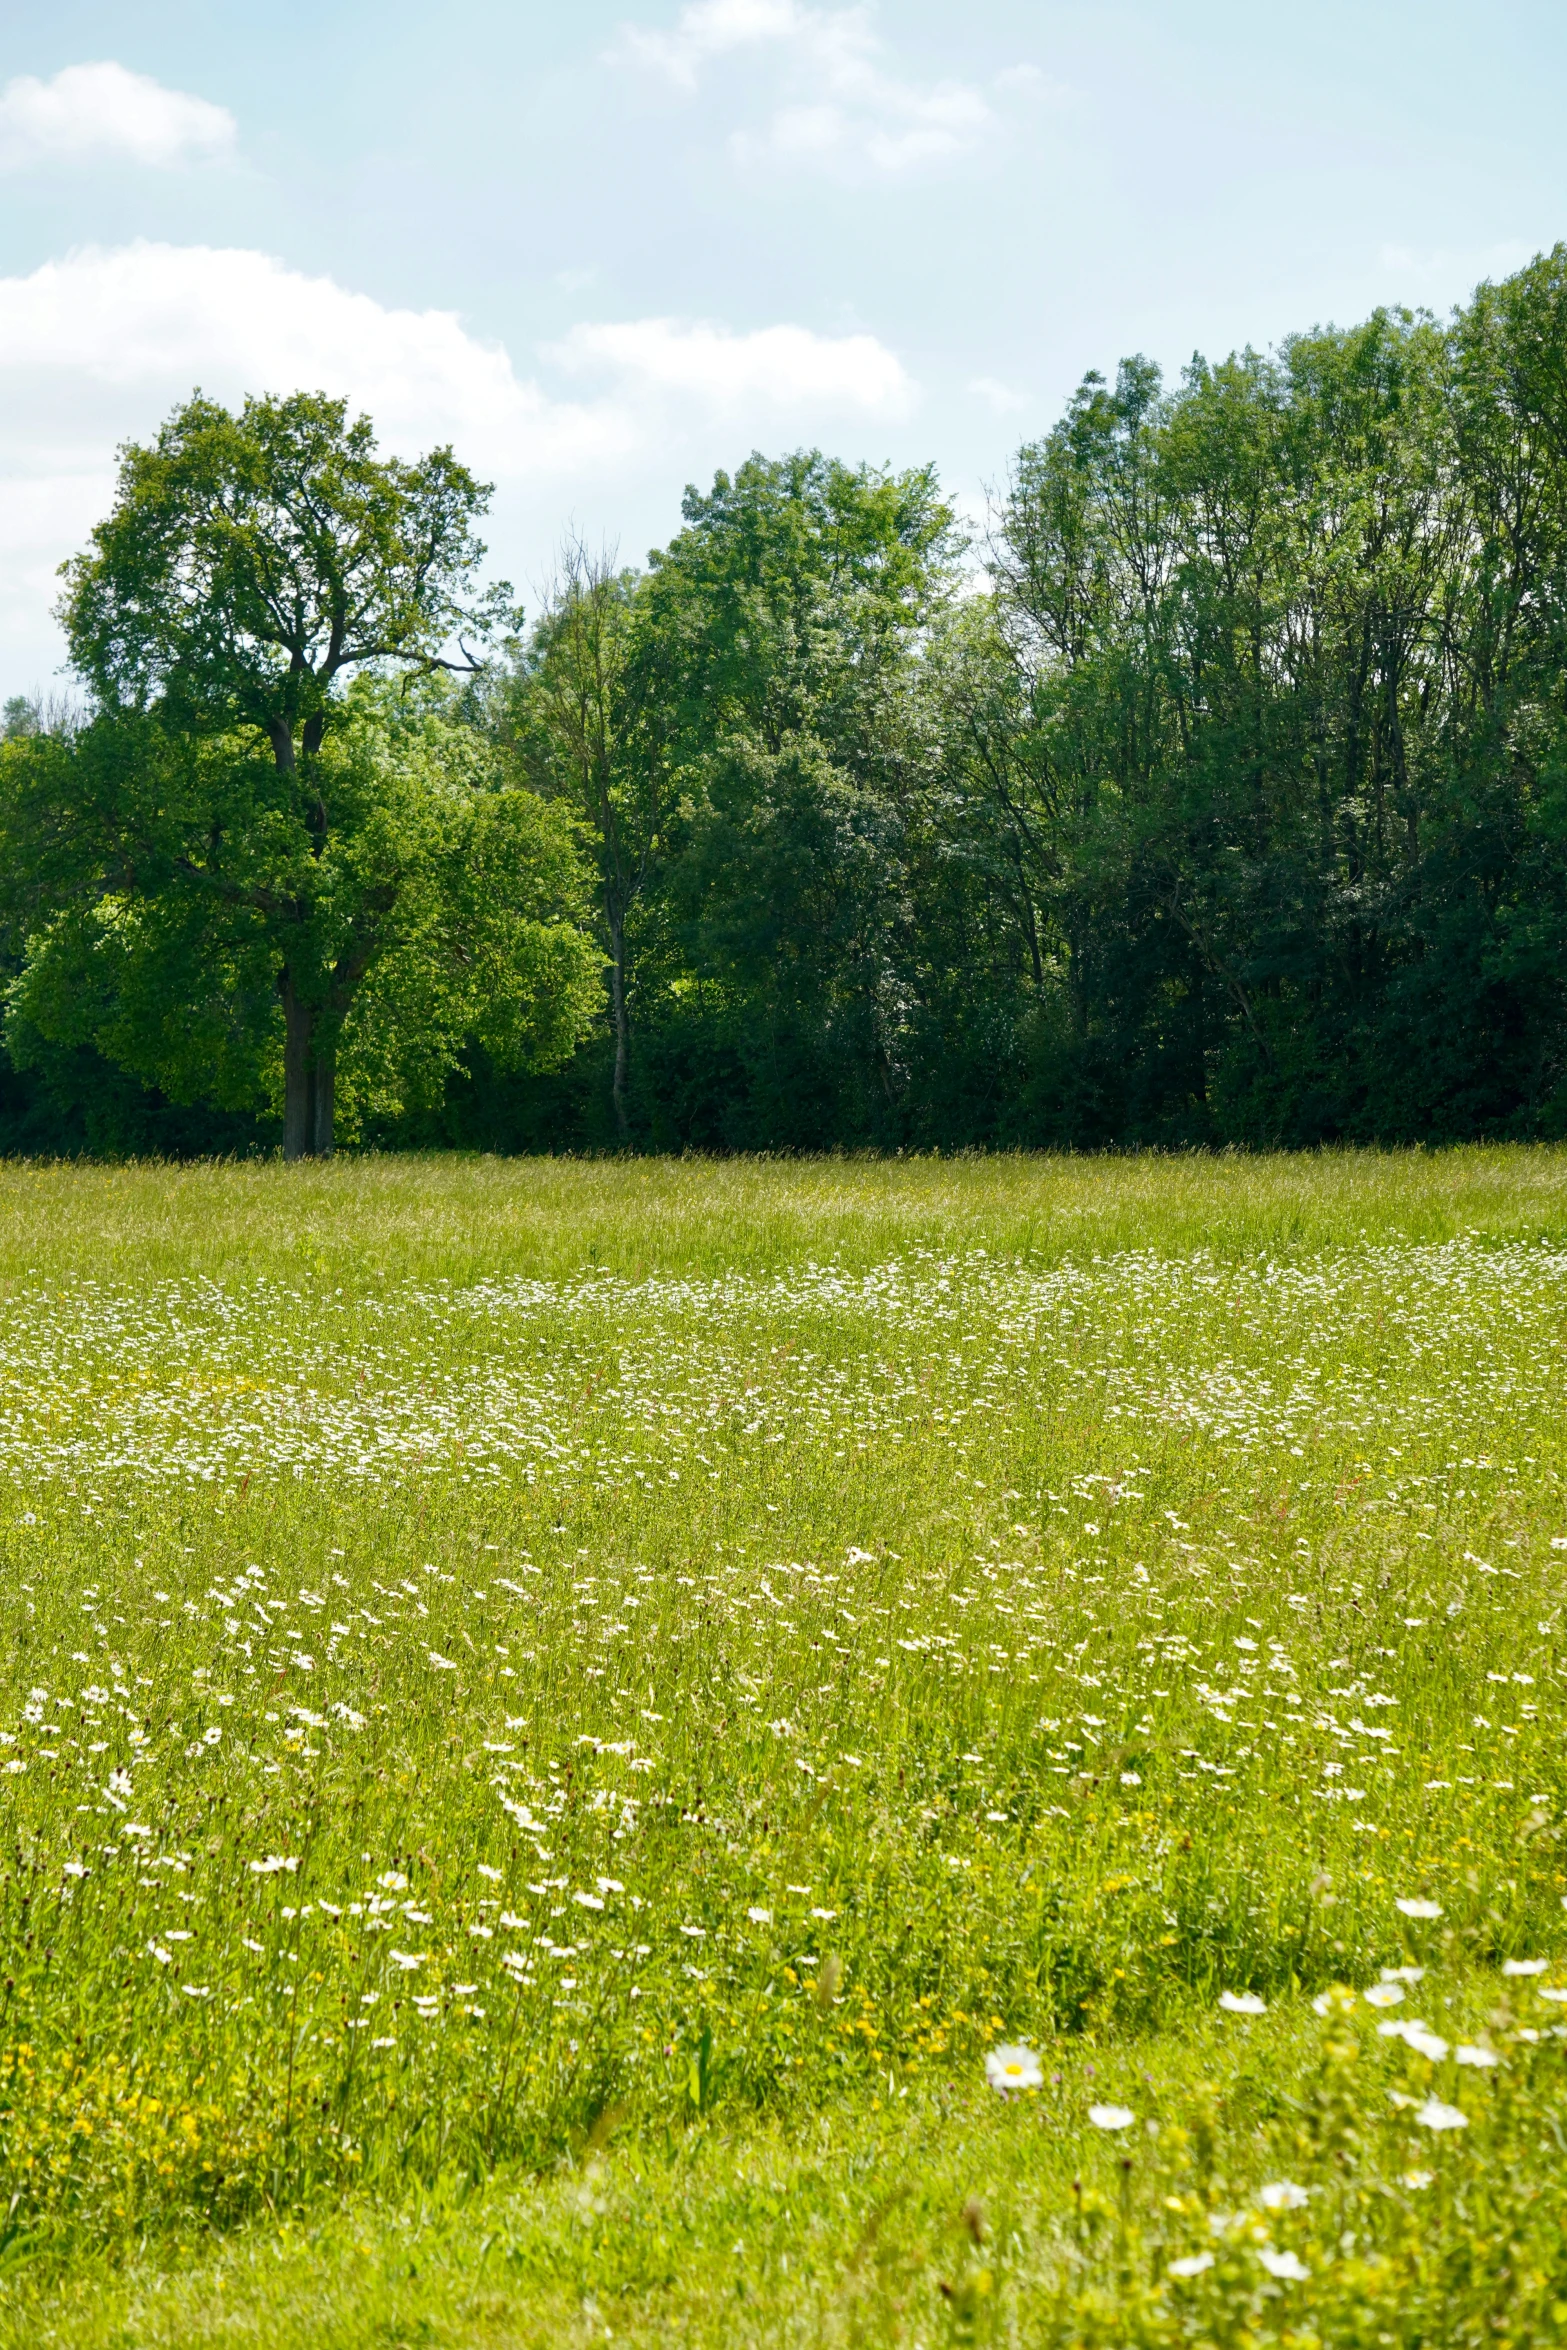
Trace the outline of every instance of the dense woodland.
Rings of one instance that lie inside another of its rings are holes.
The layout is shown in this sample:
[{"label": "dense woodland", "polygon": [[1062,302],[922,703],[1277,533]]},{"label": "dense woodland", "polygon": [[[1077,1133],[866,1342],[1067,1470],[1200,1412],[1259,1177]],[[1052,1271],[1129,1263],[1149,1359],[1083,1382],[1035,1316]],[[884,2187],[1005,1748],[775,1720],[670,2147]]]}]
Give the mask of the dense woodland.
[{"label": "dense woodland", "polygon": [[116,510],[68,573],[63,607],[80,694],[57,711],[12,702],[0,767],[8,1069],[0,1080],[0,1148],[124,1152],[453,1143],[496,1150],[1281,1144],[1567,1133],[1567,249],[1560,247],[1442,323],[1400,311],[1190,368],[1171,386],[1143,359],[1086,380],[1052,433],[1018,452],[982,543],[964,542],[932,469],[897,474],[805,453],[751,460],[685,497],[683,529],[640,570],[570,547],[545,610],[526,619],[475,588],[484,493],[449,452],[399,466],[328,399],[255,400],[237,418],[197,398],[124,462]]}]

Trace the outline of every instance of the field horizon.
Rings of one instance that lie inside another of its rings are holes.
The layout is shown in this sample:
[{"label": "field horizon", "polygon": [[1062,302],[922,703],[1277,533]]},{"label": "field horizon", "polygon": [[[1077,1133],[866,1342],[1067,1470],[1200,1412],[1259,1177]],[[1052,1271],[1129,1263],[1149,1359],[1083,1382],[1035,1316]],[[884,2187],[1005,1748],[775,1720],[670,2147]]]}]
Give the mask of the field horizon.
[{"label": "field horizon", "polygon": [[991,1242],[1052,1259],[1156,1241],[1168,1250],[1317,1247],[1358,1235],[1363,1218],[1412,1238],[1450,1238],[1470,1228],[1513,1239],[1567,1230],[1567,1144],[1477,1142],[1420,1147],[1335,1146],[1306,1151],[977,1151],[948,1154],[626,1155],[510,1158],[456,1151],[356,1153],[286,1167],[280,1157],[233,1160],[0,1160],[0,1277],[22,1275],[39,1247],[71,1269],[101,1271],[104,1254],[137,1271],[259,1271],[299,1250],[378,1279],[440,1260],[449,1273],[519,1271],[549,1275],[595,1263],[620,1271],[692,1262],[765,1263],[846,1251],[865,1263],[971,1229]]}]

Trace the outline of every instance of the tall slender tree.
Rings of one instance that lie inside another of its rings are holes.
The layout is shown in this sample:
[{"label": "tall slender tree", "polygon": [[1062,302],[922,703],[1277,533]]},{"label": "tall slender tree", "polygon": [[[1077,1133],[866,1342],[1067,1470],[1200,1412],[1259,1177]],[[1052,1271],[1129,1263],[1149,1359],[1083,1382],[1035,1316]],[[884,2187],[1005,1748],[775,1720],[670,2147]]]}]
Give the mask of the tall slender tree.
[{"label": "tall slender tree", "polygon": [[631,1136],[627,1103],[631,1050],[630,934],[634,918],[665,851],[671,814],[665,721],[656,660],[634,659],[638,576],[573,540],[565,548],[559,575],[505,697],[505,728],[535,789],[567,802],[587,825],[597,858],[613,1044],[611,1091],[616,1132],[623,1143]]}]

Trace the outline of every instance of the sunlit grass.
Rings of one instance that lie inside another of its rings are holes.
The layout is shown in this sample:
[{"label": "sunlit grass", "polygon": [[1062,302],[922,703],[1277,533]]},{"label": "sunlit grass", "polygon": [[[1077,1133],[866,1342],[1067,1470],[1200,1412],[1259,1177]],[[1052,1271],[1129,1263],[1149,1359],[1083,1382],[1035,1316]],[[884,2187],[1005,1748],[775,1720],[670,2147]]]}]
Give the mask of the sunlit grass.
[{"label": "sunlit grass", "polygon": [[711,1272],[835,1259],[873,1265],[917,1247],[1029,1250],[1045,1261],[1151,1246],[1168,1252],[1293,1253],[1394,1233],[1413,1241],[1445,1239],[1473,1229],[1501,1239],[1560,1234],[1567,1226],[1567,1151],[1490,1144],[1435,1153],[1353,1151],[1282,1155],[858,1159],[567,1161],[392,1157],[305,1165],[70,1167],[0,1164],[0,1278],[300,1274],[366,1283],[423,1275],[463,1281],[516,1272],[564,1279],[593,1266],[637,1276],[652,1269]]},{"label": "sunlit grass", "polygon": [[[365,2341],[454,2317],[447,2262],[478,2296],[451,2340],[558,2340],[561,2326],[780,2340],[1016,2329],[1044,2340],[1345,2339],[1391,2296],[1400,2340],[1540,2338],[1567,2286],[1560,2232],[1567,1960],[1560,1756],[1565,1158],[1489,1150],[1438,1158],[577,1166],[380,1162],[323,1169],[5,1170],[0,1358],[0,1519],[6,1616],[3,2138],[7,2224],[0,2323],[78,2340],[205,2340],[215,2293],[251,2297],[224,2339]],[[984,2091],[983,2054],[1002,2038],[1040,2051],[1044,2085],[1009,2102]],[[1279,2180],[1308,2190],[1297,2209],[1254,2201]]]}]

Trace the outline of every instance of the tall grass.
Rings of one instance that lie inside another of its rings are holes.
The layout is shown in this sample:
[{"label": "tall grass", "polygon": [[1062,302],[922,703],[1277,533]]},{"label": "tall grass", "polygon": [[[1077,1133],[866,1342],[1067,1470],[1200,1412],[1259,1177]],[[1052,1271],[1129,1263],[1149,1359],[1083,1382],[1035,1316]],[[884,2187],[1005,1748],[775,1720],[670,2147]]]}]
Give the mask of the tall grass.
[{"label": "tall grass", "polygon": [[[1430,2330],[1457,2309],[1492,2341],[1567,2304],[1560,2231],[1567,1939],[1561,1847],[1563,1174],[1560,1155],[1491,1149],[1436,1158],[500,1166],[492,1162],[5,1172],[0,1390],[6,1795],[0,2308],[24,2328],[89,2324],[66,2279],[346,2208],[376,2232],[501,2179],[594,2161],[631,2237],[650,2225],[647,2164],[702,2162],[701,2192],[744,2239],[823,2120],[927,2204],[970,2141],[1016,2210],[1004,2256],[988,2219],[907,2267],[918,2327],[985,2331],[1049,2308],[1062,2340],[1358,2338],[1391,2292]],[[984,2087],[983,2056],[1002,2039],[1042,2052],[1044,2085],[1006,2106]],[[582,2282],[539,2220],[516,2273]],[[730,2281],[692,2300],[691,2327],[730,2325]],[[756,2338],[796,2304],[775,2268]],[[1519,2250],[1473,2259],[1516,2208]],[[623,2251],[589,2228],[588,2269]]]},{"label": "tall grass", "polygon": [[837,1259],[863,1268],[920,1248],[980,1245],[1047,1263],[1147,1247],[1169,1254],[1295,1254],[1381,1235],[1435,1241],[1473,1230],[1498,1239],[1560,1237],[1567,1228],[1567,1150],[1487,1144],[1438,1152],[1327,1151],[1315,1154],[1058,1157],[1011,1155],[911,1159],[539,1160],[395,1156],[286,1168],[275,1162],[107,1167],[0,1163],[0,1278],[14,1281],[71,1276],[252,1278],[289,1272],[371,1285],[419,1276],[464,1281],[513,1272],[562,1279],[594,1266],[634,1276],[651,1269],[715,1272]]}]

